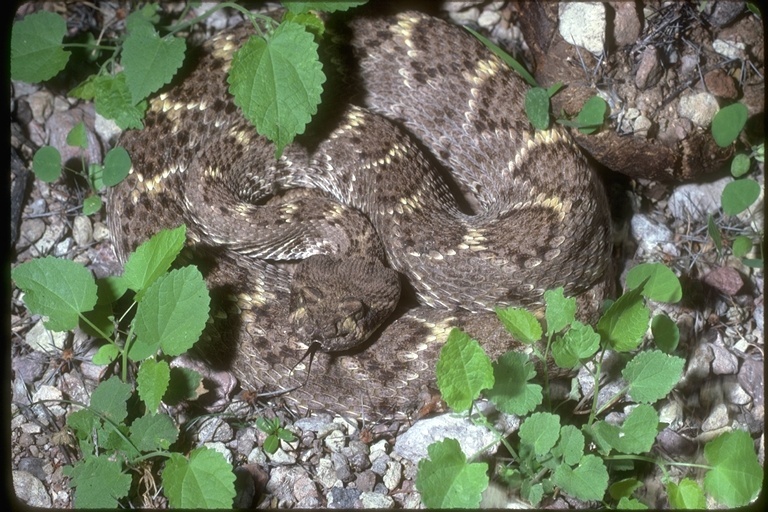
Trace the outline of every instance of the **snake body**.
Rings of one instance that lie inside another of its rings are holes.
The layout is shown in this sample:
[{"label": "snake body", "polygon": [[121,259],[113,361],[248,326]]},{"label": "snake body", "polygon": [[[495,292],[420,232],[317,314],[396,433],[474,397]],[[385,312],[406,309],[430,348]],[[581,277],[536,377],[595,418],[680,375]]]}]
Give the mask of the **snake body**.
[{"label": "snake body", "polygon": [[[109,202],[110,225],[120,259],[157,230],[187,223],[189,242],[205,275],[214,300],[207,361],[212,367],[233,370],[243,387],[260,391],[290,390],[284,398],[300,410],[326,410],[366,419],[407,416],[417,409],[434,385],[434,363],[451,327],[459,326],[481,341],[492,356],[516,346],[489,314],[497,305],[539,306],[545,290],[559,286],[578,298],[581,312],[592,311],[610,286],[610,216],[601,181],[561,127],[535,132],[524,113],[525,83],[465,30],[436,18],[410,11],[391,16],[358,16],[346,24],[354,71],[351,91],[322,125],[286,149],[280,160],[274,160],[274,148],[245,121],[227,92],[226,75],[234,50],[250,32],[242,28],[220,33],[205,45],[199,64],[180,84],[151,102],[144,130],[125,133],[121,142],[133,159],[129,178],[114,190]],[[351,325],[358,342],[330,341],[309,361],[301,360],[310,344],[328,331],[348,333]],[[323,314],[340,317],[321,328],[306,319],[311,303]],[[393,315],[366,318],[378,303]]]}]

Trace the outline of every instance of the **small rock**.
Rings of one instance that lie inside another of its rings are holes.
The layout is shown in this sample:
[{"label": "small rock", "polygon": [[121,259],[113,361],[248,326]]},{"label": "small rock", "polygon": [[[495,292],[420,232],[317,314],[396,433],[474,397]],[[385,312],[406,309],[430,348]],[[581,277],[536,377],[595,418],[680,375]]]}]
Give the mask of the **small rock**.
[{"label": "small rock", "polygon": [[51,222],[51,224],[47,225],[46,229],[43,235],[32,247],[37,251],[37,255],[40,256],[48,255],[52,249],[61,239],[65,231],[65,226],[60,222]]},{"label": "small rock", "polygon": [[752,400],[751,396],[740,386],[736,377],[736,376],[729,375],[723,382],[724,396],[729,403],[741,406],[749,404]]},{"label": "small rock", "polygon": [[41,90],[31,94],[27,97],[27,101],[33,114],[33,118],[37,123],[44,124],[54,111],[54,106],[53,96],[49,91]]},{"label": "small rock", "polygon": [[668,208],[673,217],[683,222],[702,222],[707,220],[708,215],[718,212],[720,208],[722,192],[727,184],[734,180],[730,177],[726,177],[713,182],[697,184],[686,184],[676,187],[668,199]]},{"label": "small rock", "polygon": [[371,462],[367,445],[358,440],[351,440],[348,446],[342,448],[341,452],[349,461],[352,468],[357,472],[370,468]]},{"label": "small rock", "polygon": [[330,489],[328,504],[329,508],[340,509],[350,509],[357,508],[356,503],[362,493],[357,489],[337,487],[334,487]]},{"label": "small rock", "polygon": [[357,433],[358,429],[357,423],[353,420],[352,420],[337,416],[333,419],[333,423],[341,426],[344,433],[349,436],[352,436]]},{"label": "small rock", "polygon": [[49,361],[47,356],[41,352],[37,351],[33,351],[19,357],[13,357],[11,361],[12,368],[17,377],[20,377],[24,383],[28,385],[32,384],[42,376],[47,366]]},{"label": "small rock", "polygon": [[500,14],[495,11],[484,10],[480,15],[477,20],[477,24],[481,27],[487,29],[491,29],[497,24],[498,24],[501,18]]},{"label": "small rock", "polygon": [[69,253],[73,243],[73,238],[66,238],[60,242],[55,245],[53,249],[52,254],[57,257],[65,257]]},{"label": "small rock", "polygon": [[106,225],[101,222],[95,222],[93,226],[93,240],[96,242],[101,242],[110,239],[110,234],[109,230]]},{"label": "small rock", "polygon": [[256,435],[254,427],[245,427],[237,431],[235,444],[235,448],[238,454],[246,456],[251,452],[256,444]]},{"label": "small rock", "polygon": [[343,485],[343,482],[338,477],[333,467],[331,459],[326,457],[319,460],[316,469],[316,480],[327,489]]},{"label": "small rock", "polygon": [[73,238],[78,246],[84,247],[90,244],[93,238],[93,228],[90,220],[87,216],[79,215],[74,219],[72,233]]},{"label": "small rock", "polygon": [[385,509],[394,508],[394,500],[389,496],[373,492],[361,492],[360,498],[362,502],[363,508],[370,509]]},{"label": "small rock", "polygon": [[264,466],[267,465],[267,457],[265,452],[259,447],[255,447],[247,454],[247,462],[250,464],[256,464]]},{"label": "small rock", "polygon": [[56,354],[61,352],[65,346],[68,333],[64,332],[49,331],[44,325],[41,319],[28,331],[24,339],[26,344],[34,350],[47,354]]},{"label": "small rock", "polygon": [[642,31],[642,23],[638,15],[636,4],[633,2],[616,1],[608,3],[615,11],[613,29],[614,40],[617,46],[621,47],[635,44]]},{"label": "small rock", "polygon": [[664,254],[674,256],[678,256],[678,248],[673,244],[674,237],[674,233],[667,227],[653,220],[648,216],[644,214],[634,214],[630,222],[632,236],[638,243],[638,247],[644,254],[654,254],[660,251]]},{"label": "small rock", "polygon": [[710,2],[703,4],[705,12],[705,16],[715,27],[722,27],[728,24],[741,14],[744,9],[744,1],[720,1]]},{"label": "small rock", "polygon": [[18,250],[22,250],[39,241],[45,232],[46,226],[45,222],[42,219],[36,218],[22,220],[19,231],[20,235],[17,244]]},{"label": "small rock", "polygon": [[[55,416],[62,416],[65,414],[65,410],[60,404],[63,397],[62,391],[53,386],[47,385],[41,385],[33,396],[32,402],[47,401],[43,403],[36,405],[35,408],[43,405]],[[42,411],[37,415],[41,419],[45,418],[48,416]],[[43,422],[47,425],[47,419]]]},{"label": "small rock", "polygon": [[605,45],[606,23],[605,6],[599,2],[559,2],[559,31],[564,40],[571,44],[582,47],[596,56],[602,55]]},{"label": "small rock", "polygon": [[300,466],[277,466],[270,471],[269,480],[266,485],[266,492],[275,497],[277,507],[283,508],[298,507],[300,502],[302,508],[310,506],[312,502],[317,503],[319,500],[319,495],[316,487],[306,470]]},{"label": "small rock", "polygon": [[707,432],[717,430],[727,426],[730,420],[726,404],[719,403],[715,406],[710,414],[702,424],[702,431]]},{"label": "small rock", "polygon": [[763,361],[759,361],[754,359],[745,359],[743,363],[738,375],[738,381],[742,388],[753,398],[756,403],[764,403],[764,366]]},{"label": "small rock", "polygon": [[356,488],[357,488],[363,492],[368,492],[373,491],[376,484],[377,476],[373,471],[369,470],[365,470],[357,475],[355,481]]},{"label": "small rock", "polygon": [[334,425],[332,416],[327,414],[318,414],[303,418],[302,418],[294,422],[294,426],[304,431],[318,432],[326,431],[330,431],[329,427],[333,427]]},{"label": "small rock", "polygon": [[718,267],[711,271],[702,278],[703,282],[724,294],[732,296],[737,294],[739,290],[743,287],[744,283],[742,276],[737,270],[731,267]]},{"label": "small rock", "polygon": [[389,491],[391,491],[395,489],[399,486],[402,479],[402,472],[403,466],[398,462],[394,460],[390,460],[387,464],[387,470],[383,476],[383,482]]},{"label": "small rock", "polygon": [[335,452],[329,455],[337,477],[344,483],[349,483],[354,479],[354,475],[350,469],[349,460],[341,453]]},{"label": "small rock", "polygon": [[273,453],[267,455],[271,463],[278,465],[292,465],[296,463],[296,456],[294,453],[290,453],[286,452],[283,448],[279,448]]},{"label": "small rock", "polygon": [[14,490],[17,497],[20,501],[32,507],[50,508],[52,504],[49,496],[42,481],[25,471],[12,471],[12,477]]},{"label": "small rock", "polygon": [[345,434],[338,430],[333,430],[326,436],[324,440],[324,444],[333,452],[340,452],[344,446],[346,437]]},{"label": "small rock", "polygon": [[638,89],[643,90],[655,86],[661,77],[663,72],[659,59],[658,52],[654,46],[650,45],[646,47],[641,56],[639,65],[635,77],[635,84]]},{"label": "small rock", "polygon": [[712,44],[714,51],[723,56],[729,59],[743,59],[745,56],[745,44],[741,42],[727,41],[716,39]]},{"label": "small rock", "polygon": [[[480,15],[480,10],[476,7],[472,7],[467,9],[461,9],[448,13],[449,18],[455,23],[461,25],[472,24],[476,22]],[[462,2],[443,2],[442,4],[446,9],[450,6],[464,3]]]},{"label": "small rock", "polygon": [[705,128],[709,126],[713,118],[719,109],[719,105],[714,95],[707,92],[699,92],[697,93],[689,93],[681,96],[678,106],[678,114],[682,117],[689,119],[698,126]]},{"label": "small rock", "polygon": [[376,474],[382,477],[386,472],[388,468],[387,465],[391,458],[387,455],[383,455],[378,457],[374,459],[371,466],[371,470]]},{"label": "small rock", "polygon": [[736,99],[739,95],[734,79],[721,69],[716,69],[707,73],[704,77],[705,84],[708,90],[717,97],[728,99]]},{"label": "small rock", "polygon": [[640,115],[634,120],[633,127],[633,134],[638,135],[646,139],[652,126],[651,120],[644,116]]},{"label": "small rock", "polygon": [[94,126],[94,130],[101,140],[108,141],[116,140],[118,136],[122,133],[122,131],[114,120],[105,118],[96,112]]},{"label": "small rock", "polygon": [[198,430],[198,438],[201,442],[218,441],[228,442],[233,438],[234,434],[231,426],[220,418],[214,417],[209,417],[203,421]]}]

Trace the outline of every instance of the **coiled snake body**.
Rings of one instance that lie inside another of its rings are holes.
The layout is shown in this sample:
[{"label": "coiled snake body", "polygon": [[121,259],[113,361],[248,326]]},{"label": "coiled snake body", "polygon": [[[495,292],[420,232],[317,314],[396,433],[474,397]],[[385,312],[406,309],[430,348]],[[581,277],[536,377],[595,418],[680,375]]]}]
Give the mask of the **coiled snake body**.
[{"label": "coiled snake body", "polygon": [[[243,387],[261,391],[290,390],[285,398],[301,410],[326,410],[373,419],[411,414],[434,383],[434,363],[451,327],[460,326],[481,341],[492,355],[500,355],[513,345],[487,312],[499,305],[537,306],[545,289],[564,286],[567,294],[579,296],[582,312],[595,307],[609,285],[609,214],[604,192],[596,175],[561,128],[535,132],[524,114],[525,83],[463,29],[414,11],[390,17],[357,17],[349,23],[356,89],[353,99],[327,116],[326,124],[290,146],[277,162],[272,147],[244,120],[228,94],[225,75],[233,52],[248,33],[244,28],[220,34],[207,44],[198,67],[178,86],[152,102],[144,130],[125,134],[122,141],[134,161],[130,177],[114,191],[109,203],[110,225],[120,258],[154,232],[186,222],[189,239],[207,279],[216,307],[208,336],[217,341],[207,357],[211,366],[234,370]],[[323,344],[311,363],[299,362],[313,340]],[[375,311],[395,308],[401,280],[404,298],[389,319]],[[298,266],[289,263],[316,254],[331,254],[313,257]],[[319,323],[311,318],[318,314],[331,317]]]}]

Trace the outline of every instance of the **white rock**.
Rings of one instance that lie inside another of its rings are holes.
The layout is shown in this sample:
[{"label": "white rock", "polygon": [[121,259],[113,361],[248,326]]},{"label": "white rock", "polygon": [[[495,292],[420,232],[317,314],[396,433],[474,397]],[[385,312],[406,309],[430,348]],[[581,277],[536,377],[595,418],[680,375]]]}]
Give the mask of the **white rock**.
[{"label": "white rock", "polygon": [[477,20],[478,25],[484,28],[489,29],[493,27],[500,21],[501,17],[499,13],[494,11],[484,10]]},{"label": "white rock", "polygon": [[[492,444],[496,440],[495,435],[486,428],[474,424],[465,417],[449,413],[418,421],[407,431],[398,437],[395,444],[394,453],[415,463],[428,456],[427,447],[434,442],[441,441],[447,438],[457,439],[463,452],[470,458],[483,448]],[[495,443],[491,449],[495,449]]]},{"label": "white rock", "polygon": [[65,412],[64,408],[57,401],[63,400],[63,394],[58,388],[48,385],[41,385],[33,396],[32,402],[45,401],[43,404],[54,416],[63,416]]},{"label": "white rock", "polygon": [[57,332],[46,329],[42,320],[34,325],[28,332],[25,337],[25,343],[34,350],[48,354],[55,354],[61,351],[64,347],[67,336],[67,332]]},{"label": "white rock", "polygon": [[647,254],[654,254],[660,251],[664,254],[678,257],[679,253],[673,242],[674,234],[669,228],[656,222],[644,214],[635,214],[631,220],[631,231],[632,235],[639,245],[638,249]]},{"label": "white rock", "polygon": [[74,220],[73,225],[72,234],[75,241],[78,246],[83,247],[87,246],[92,241],[93,229],[91,221],[86,215],[78,215]]},{"label": "white rock", "polygon": [[693,221],[698,222],[706,221],[708,215],[717,213],[720,208],[722,191],[729,182],[734,180],[730,177],[725,177],[711,183],[698,183],[684,184],[675,188],[668,200],[668,209],[675,218],[683,222]]},{"label": "white rock", "polygon": [[697,93],[691,93],[681,96],[678,107],[678,114],[682,117],[689,119],[698,126],[707,128],[710,125],[713,118],[719,109],[719,105],[715,96],[707,92],[701,92]]},{"label": "white rock", "polygon": [[716,39],[712,44],[714,51],[723,56],[730,59],[739,58],[744,58],[745,43],[741,42],[727,41],[719,39]]},{"label": "white rock", "polygon": [[564,39],[571,44],[580,46],[598,57],[603,51],[605,43],[606,23],[605,6],[599,2],[559,2],[559,32]]},{"label": "white rock", "polygon": [[360,496],[360,498],[364,509],[383,509],[394,508],[395,503],[393,499],[386,495],[375,492],[363,492]]}]

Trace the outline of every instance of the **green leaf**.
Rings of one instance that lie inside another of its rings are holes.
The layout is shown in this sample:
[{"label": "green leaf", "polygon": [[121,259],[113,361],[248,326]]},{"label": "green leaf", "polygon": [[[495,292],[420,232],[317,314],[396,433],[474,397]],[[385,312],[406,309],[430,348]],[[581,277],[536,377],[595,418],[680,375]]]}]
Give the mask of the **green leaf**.
[{"label": "green leaf", "polygon": [[740,507],[745,506],[756,499],[762,487],[764,470],[758,461],[753,441],[747,432],[736,430],[721,435],[707,444],[704,449],[704,455],[708,462],[713,468],[706,473],[704,480],[704,489],[709,493],[720,503],[728,507]]},{"label": "green leaf", "polygon": [[161,348],[166,355],[177,356],[187,351],[199,338],[208,320],[210,300],[206,286],[202,276],[197,268],[191,266],[173,270],[159,278],[147,288],[143,300],[139,303],[134,321],[134,331],[137,337],[129,352],[129,357],[135,361],[145,359]]},{"label": "green leaf", "polygon": [[740,179],[727,184],[723,190],[721,198],[721,202],[724,213],[731,215],[737,215],[751,206],[757,199],[760,193],[760,186],[755,180],[749,179]]},{"label": "green leaf", "polygon": [[274,434],[268,435],[263,444],[263,450],[268,454],[274,454],[279,447],[279,441],[278,437]]},{"label": "green leaf", "polygon": [[627,288],[634,289],[639,287],[643,282],[647,280],[642,290],[643,295],[649,299],[661,302],[676,303],[680,301],[682,297],[682,289],[679,280],[672,270],[664,264],[658,263],[642,263],[634,267],[627,273],[626,282]]},{"label": "green leaf", "polygon": [[221,454],[213,450],[202,447],[192,451],[188,459],[177,453],[172,453],[162,474],[162,478],[165,494],[172,508],[232,508],[235,495],[235,490],[234,486],[235,476],[230,465]]},{"label": "green leaf", "polygon": [[93,195],[86,198],[83,203],[83,215],[92,215],[100,211],[103,205],[101,198],[97,195]]},{"label": "green leaf", "polygon": [[740,152],[739,154],[735,155],[731,163],[731,174],[736,178],[738,178],[749,172],[751,166],[751,162],[749,156]]},{"label": "green leaf", "polygon": [[564,425],[560,430],[560,440],[552,451],[555,456],[561,456],[564,463],[572,466],[578,463],[581,459],[584,453],[585,441],[584,435],[573,425]]},{"label": "green leaf", "polygon": [[481,500],[481,494],[487,487],[489,482],[487,474],[488,467],[486,463],[475,463],[467,464],[466,458],[461,449],[458,441],[450,438],[427,446],[429,459],[423,459],[419,462],[416,480],[416,488],[421,494],[422,501],[427,508],[477,508]]},{"label": "green leaf", "polygon": [[619,351],[628,351],[637,348],[648,328],[650,313],[642,299],[642,288],[638,288],[625,293],[611,305],[598,322],[597,328],[603,340],[613,349]]},{"label": "green leaf", "polygon": [[325,32],[325,25],[322,20],[312,13],[295,13],[287,10],[282,20],[297,23],[305,27],[305,29],[313,34],[317,38],[322,38]]},{"label": "green leaf", "polygon": [[722,250],[722,237],[720,232],[712,216],[708,214],[708,226],[707,230],[709,235],[712,239],[719,254]]},{"label": "green leaf", "polygon": [[51,146],[43,146],[35,152],[32,164],[33,171],[39,180],[49,183],[56,181],[61,175],[62,165],[60,152],[55,148]]},{"label": "green leaf", "polygon": [[622,497],[619,501],[616,507],[619,510],[647,510],[649,507],[637,499],[625,497]]},{"label": "green leaf", "polygon": [[549,111],[550,103],[550,96],[545,89],[539,87],[535,87],[528,90],[525,97],[525,109],[528,119],[535,128],[541,130],[545,130],[549,127],[550,121]]},{"label": "green leaf", "polygon": [[653,350],[639,353],[628,363],[622,372],[623,377],[629,383],[629,394],[635,402],[652,403],[666,396],[680,380],[685,360],[681,358],[665,354],[659,351]]},{"label": "green leaf", "polygon": [[524,415],[534,410],[542,401],[542,389],[540,385],[527,382],[536,377],[536,372],[527,355],[519,352],[508,352],[493,364],[494,386],[484,394],[502,411],[511,414]]},{"label": "green leaf", "polygon": [[660,348],[666,353],[672,353],[678,346],[680,336],[677,324],[665,314],[662,313],[653,317],[651,324],[651,328],[655,343]]},{"label": "green leaf", "polygon": [[547,335],[551,335],[559,332],[574,322],[577,305],[575,298],[565,298],[563,287],[559,287],[553,290],[549,290],[544,293],[544,299],[546,306],[545,317],[547,328]]},{"label": "green leaf", "polygon": [[620,427],[603,421],[598,421],[593,424],[593,431],[603,441],[607,443],[619,453],[632,454],[639,454],[649,452],[658,433],[659,415],[652,406],[641,403],[628,414],[624,422]]},{"label": "green leaf", "polygon": [[123,131],[132,128],[139,129],[143,127],[142,120],[147,107],[147,101],[134,103],[127,85],[125,73],[119,72],[113,76],[105,75],[96,75],[91,77],[70,92],[71,96],[87,100],[93,100],[97,113],[108,119],[113,119]]},{"label": "green leaf", "polygon": [[137,292],[137,302],[142,299],[144,290],[153,283],[161,275],[168,271],[172,263],[182,250],[186,237],[186,226],[182,225],[177,228],[158,232],[147,241],[143,243],[128,257],[122,277],[124,283],[128,288]]},{"label": "green leaf", "polygon": [[575,470],[565,464],[558,466],[553,475],[553,483],[559,487],[567,494],[585,501],[602,500],[608,485],[608,472],[603,462],[599,457],[590,454],[583,456]]},{"label": "green leaf", "polygon": [[114,376],[98,385],[94,390],[91,397],[90,407],[95,411],[100,413],[113,422],[119,424],[123,422],[127,416],[127,401],[131,395],[132,390],[130,385],[122,382],[118,377]]},{"label": "green leaf", "polygon": [[50,257],[46,257],[25,262],[12,270],[11,276],[15,283],[24,293],[24,302],[32,313],[49,317],[43,324],[51,331],[66,331],[77,327],[80,314],[91,310],[95,306],[97,298],[97,288],[91,272],[83,266],[72,261]]},{"label": "green leaf", "polygon": [[510,307],[511,308],[501,309],[497,308],[495,311],[497,316],[500,320],[507,331],[517,340],[523,343],[530,344],[540,340],[542,336],[542,330],[541,325],[534,315],[525,309]]},{"label": "green leaf", "polygon": [[555,95],[558,91],[562,89],[564,85],[563,82],[557,82],[551,86],[547,89],[547,94],[551,97]]},{"label": "green leaf", "polygon": [[684,478],[678,485],[673,482],[668,482],[666,487],[669,500],[671,506],[676,509],[706,509],[706,498],[701,488],[697,482],[688,478]]},{"label": "green leaf", "polygon": [[751,155],[756,161],[763,163],[764,161],[764,143],[761,143],[753,148]]},{"label": "green leaf", "polygon": [[643,487],[643,483],[635,478],[625,478],[610,485],[608,490],[610,495],[614,500],[618,500],[623,497],[631,497],[636,489]]},{"label": "green leaf", "polygon": [[533,448],[535,454],[539,456],[546,454],[553,448],[558,440],[560,431],[560,420],[559,416],[549,413],[538,412],[531,415],[520,425],[519,434],[521,442],[527,444]]},{"label": "green leaf", "polygon": [[88,142],[85,128],[85,124],[83,122],[79,122],[73,127],[67,135],[66,142],[69,146],[82,148],[84,149],[88,147]]},{"label": "green leaf", "polygon": [[733,240],[732,245],[732,249],[733,255],[739,258],[746,256],[751,250],[753,245],[751,238],[747,236],[743,235],[739,235]]},{"label": "green leaf", "polygon": [[258,132],[276,144],[276,159],[282,154],[283,149],[296,135],[304,132],[306,125],[316,112],[325,79],[317,52],[317,46],[312,35],[302,25],[291,22],[283,22],[271,35],[268,40],[253,36],[234,54],[228,79],[235,103],[242,109],[244,116],[256,126]]},{"label": "green leaf", "polygon": [[152,27],[160,22],[159,7],[158,3],[148,3],[139,8],[134,7],[132,11],[126,19],[125,24],[129,33],[136,30],[143,26]]},{"label": "green leaf", "polygon": [[367,0],[328,1],[314,1],[310,2],[291,0],[285,0],[281,2],[290,12],[297,13],[302,13],[307,12],[310,10],[327,12],[328,13],[339,11],[344,11],[365,4]]},{"label": "green leaf", "polygon": [[579,131],[586,134],[590,134],[596,132],[603,124],[607,108],[607,103],[601,98],[597,96],[593,96],[583,106],[577,117],[577,122],[580,126]]},{"label": "green leaf", "polygon": [[447,340],[440,352],[436,367],[437,383],[444,400],[453,409],[458,412],[467,411],[483,389],[491,388],[494,384],[493,368],[490,360],[478,343],[461,330],[454,328],[450,332]]},{"label": "green leaf", "polygon": [[183,63],[186,46],[184,39],[171,36],[160,38],[156,31],[151,26],[142,24],[134,27],[130,32],[124,42],[121,58],[126,79],[126,84],[131,95],[131,102],[135,105],[171,81],[176,72]]},{"label": "green leaf", "polygon": [[118,500],[127,496],[131,485],[131,475],[123,473],[122,464],[111,459],[111,455],[89,456],[79,461],[73,466],[64,468],[63,473],[71,478],[70,486],[75,488],[74,508],[93,508],[114,509],[119,508]]},{"label": "green leaf", "polygon": [[481,42],[512,69],[518,73],[531,87],[537,87],[538,85],[535,79],[525,67],[497,45],[490,40],[471,28],[464,26],[463,28],[465,29]]},{"label": "green leaf", "polygon": [[552,346],[552,355],[555,362],[560,368],[573,368],[580,363],[581,360],[590,358],[596,353],[599,348],[600,340],[600,335],[595,332],[591,326],[574,321],[571,328],[558,340]]},{"label": "green leaf", "polygon": [[725,147],[729,146],[738,138],[739,134],[745,125],[748,118],[748,110],[742,103],[735,103],[719,110],[712,120],[712,134],[715,141],[720,147]]},{"label": "green leaf", "polygon": [[67,32],[65,20],[59,15],[45,11],[38,11],[13,24],[11,38],[11,77],[16,80],[34,83],[47,80],[58,74],[66,66],[71,52],[63,50],[62,41]]},{"label": "green leaf", "polygon": [[170,385],[164,397],[164,402],[170,405],[175,405],[185,400],[193,400],[199,397],[198,393],[202,380],[202,376],[196,371],[185,368],[177,367],[172,367],[170,374]]},{"label": "green leaf", "polygon": [[122,181],[129,173],[131,166],[131,161],[127,151],[122,147],[115,147],[107,153],[104,160],[103,181],[105,185],[111,187],[116,185]]},{"label": "green leaf", "polygon": [[130,436],[131,440],[141,452],[149,452],[161,450],[168,450],[170,446],[177,440],[179,432],[175,426],[172,419],[165,414],[148,414],[133,421],[130,427]]},{"label": "green leaf", "polygon": [[109,364],[115,360],[116,360],[119,355],[119,349],[115,345],[110,343],[102,346],[98,349],[97,353],[93,355],[92,362],[93,364],[101,366]]},{"label": "green leaf", "polygon": [[156,412],[168,387],[170,380],[170,368],[167,362],[153,359],[148,359],[143,361],[139,369],[137,377],[137,389],[140,397],[145,403],[149,412],[152,413]]}]

